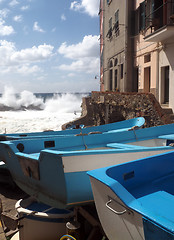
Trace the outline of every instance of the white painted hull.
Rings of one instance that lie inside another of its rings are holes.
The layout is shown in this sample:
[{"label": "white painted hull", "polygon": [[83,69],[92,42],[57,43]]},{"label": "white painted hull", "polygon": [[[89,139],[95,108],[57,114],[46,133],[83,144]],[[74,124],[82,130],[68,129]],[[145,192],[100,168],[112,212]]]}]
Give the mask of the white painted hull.
[{"label": "white painted hull", "polygon": [[130,152],[130,151],[118,153],[99,154],[81,155],[63,156],[62,158],[64,169],[64,173],[70,173],[88,171],[96,169],[114,165],[123,163],[135,160],[141,158],[147,157],[166,152],[174,150],[172,149],[165,149],[167,150],[163,150],[139,151],[140,152],[134,151]]},{"label": "white painted hull", "polygon": [[[118,153],[114,149],[112,154],[110,151],[106,154],[103,154],[94,152],[93,154],[89,154],[85,152],[87,154],[78,153],[71,155],[66,156],[66,154],[52,154],[46,151],[42,154],[42,158],[39,159],[39,163],[40,175],[41,177],[39,181],[32,178],[28,176],[24,176],[25,172],[23,169],[20,174],[15,172],[13,173],[13,177],[16,181],[20,188],[30,195],[37,196],[37,199],[49,205],[59,208],[65,208],[70,207],[75,205],[79,205],[88,203],[93,200],[93,196],[91,187],[89,177],[86,172],[90,170],[98,169],[98,168],[110,166],[134,160],[136,159],[154,155],[165,152],[170,150],[148,151],[144,150],[139,152],[135,151],[129,151],[129,150],[125,153]],[[52,164],[49,164],[51,160]],[[28,167],[27,165],[24,167]]]},{"label": "white painted hull", "polygon": [[134,213],[128,210],[127,212],[121,215],[118,215],[106,207],[106,204],[110,198],[112,198],[114,203],[111,207],[115,210],[119,212],[121,212],[127,209],[124,205],[117,197],[110,188],[93,178],[90,178],[93,191],[94,199],[97,211],[100,221],[105,233],[107,236],[109,240],[144,240],[144,234],[142,216],[139,214],[135,212]]}]

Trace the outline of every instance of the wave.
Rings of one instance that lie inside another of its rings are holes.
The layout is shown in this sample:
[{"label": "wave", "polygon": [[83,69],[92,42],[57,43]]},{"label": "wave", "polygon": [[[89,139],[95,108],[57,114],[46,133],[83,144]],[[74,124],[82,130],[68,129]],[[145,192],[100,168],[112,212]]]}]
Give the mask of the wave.
[{"label": "wave", "polygon": [[0,99],[0,111],[16,111],[21,110],[19,111],[34,110],[43,110],[49,112],[65,112],[80,111],[82,97],[89,95],[88,93],[45,93],[33,94],[32,92],[25,90],[20,93],[16,94],[13,88],[5,87],[4,93],[1,94]]},{"label": "wave", "polygon": [[88,96],[88,93],[44,93],[34,94],[28,91],[24,91],[18,94],[16,94],[14,90],[10,88],[6,88],[4,92],[0,97],[0,133],[14,133],[37,132],[49,130],[60,130],[62,125],[77,118],[81,116],[81,107],[82,97]]}]

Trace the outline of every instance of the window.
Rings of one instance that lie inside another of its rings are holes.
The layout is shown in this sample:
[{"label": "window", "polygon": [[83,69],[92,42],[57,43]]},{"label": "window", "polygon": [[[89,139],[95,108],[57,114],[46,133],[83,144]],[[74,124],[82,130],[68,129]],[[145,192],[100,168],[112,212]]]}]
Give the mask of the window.
[{"label": "window", "polygon": [[148,54],[144,56],[144,63],[150,62],[151,60],[151,54]]},{"label": "window", "polygon": [[147,1],[146,4],[146,27],[151,27],[153,24],[154,15],[155,5],[154,0],[149,0],[151,1]]},{"label": "window", "polygon": [[118,84],[117,79],[118,81],[117,76],[118,72],[116,68],[115,73],[115,90],[118,90]]},{"label": "window", "polygon": [[118,62],[118,58],[116,58],[114,62],[114,66],[117,66]]},{"label": "window", "polygon": [[115,13],[115,23],[118,28],[119,25],[119,11],[118,9]]},{"label": "window", "polygon": [[121,79],[123,79],[123,64],[121,64]]},{"label": "window", "polygon": [[115,23],[113,28],[115,31],[117,37],[119,34],[119,11],[118,9],[115,13]]},{"label": "window", "polygon": [[106,36],[107,37],[110,39],[112,36],[112,16],[109,20],[109,28],[108,32]]},{"label": "window", "polygon": [[112,68],[113,66],[112,59],[109,64],[109,67]]},{"label": "window", "polygon": [[109,5],[112,1],[113,0],[107,0],[107,4]]},{"label": "window", "polygon": [[140,26],[138,27],[140,27],[139,31],[145,30],[145,22],[146,10],[146,6],[145,1],[141,3],[140,4]]},{"label": "window", "polygon": [[109,20],[109,29],[112,28],[112,16]]}]

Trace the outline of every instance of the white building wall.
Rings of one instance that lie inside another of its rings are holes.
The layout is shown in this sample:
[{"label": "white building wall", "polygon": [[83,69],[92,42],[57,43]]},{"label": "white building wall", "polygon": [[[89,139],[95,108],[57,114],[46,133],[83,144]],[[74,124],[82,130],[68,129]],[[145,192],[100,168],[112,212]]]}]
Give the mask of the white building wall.
[{"label": "white building wall", "polygon": [[163,47],[161,51],[159,53],[159,93],[160,103],[163,103],[164,99],[164,82],[163,71],[164,67],[169,66],[169,108],[170,106],[173,110],[174,112],[174,43],[173,39],[172,39],[165,43],[163,43]]}]

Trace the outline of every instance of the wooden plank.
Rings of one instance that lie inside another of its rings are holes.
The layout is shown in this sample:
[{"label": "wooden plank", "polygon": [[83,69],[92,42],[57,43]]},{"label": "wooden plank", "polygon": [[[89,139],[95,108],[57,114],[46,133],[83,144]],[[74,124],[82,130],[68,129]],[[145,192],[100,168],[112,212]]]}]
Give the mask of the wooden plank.
[{"label": "wooden plank", "polygon": [[1,221],[0,222],[0,240],[7,240],[6,235],[5,235],[3,227]]}]

